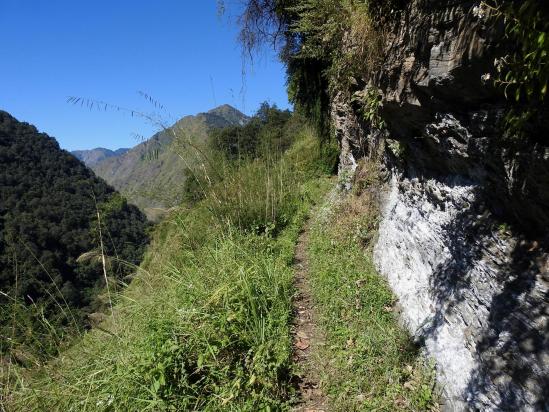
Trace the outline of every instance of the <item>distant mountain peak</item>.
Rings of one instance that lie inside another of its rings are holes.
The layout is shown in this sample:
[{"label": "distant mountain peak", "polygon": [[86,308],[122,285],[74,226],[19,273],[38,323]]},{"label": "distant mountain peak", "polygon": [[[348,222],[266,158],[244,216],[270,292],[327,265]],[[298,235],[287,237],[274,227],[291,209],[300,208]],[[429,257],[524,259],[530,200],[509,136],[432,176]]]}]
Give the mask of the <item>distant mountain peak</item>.
[{"label": "distant mountain peak", "polygon": [[208,111],[207,113],[217,114],[221,114],[229,112],[232,113],[236,113],[245,116],[243,113],[234,107],[228,104],[223,104],[221,105],[216,107]]},{"label": "distant mountain peak", "polygon": [[250,118],[239,110],[228,104],[224,104],[217,107],[206,112],[205,115],[212,115],[217,116],[223,119],[228,123],[234,125],[242,125],[246,123]]},{"label": "distant mountain peak", "polygon": [[98,148],[87,150],[80,150],[72,151],[71,153],[80,160],[84,162],[89,168],[95,165],[108,158],[120,156],[127,152],[129,149],[125,148],[121,148],[114,151],[106,148],[98,147]]},{"label": "distant mountain peak", "polygon": [[148,212],[156,208],[167,208],[178,204],[181,191],[177,189],[185,181],[187,164],[194,161],[193,155],[190,151],[183,162],[180,155],[171,150],[174,134],[167,131],[172,130],[177,131],[178,135],[191,137],[198,142],[206,142],[209,132],[213,129],[242,125],[249,121],[249,117],[230,105],[225,104],[205,112],[183,117],[167,130],[159,131],[146,141],[139,144],[121,155],[107,157],[96,163],[89,165],[95,173],[124,194],[133,203]]}]

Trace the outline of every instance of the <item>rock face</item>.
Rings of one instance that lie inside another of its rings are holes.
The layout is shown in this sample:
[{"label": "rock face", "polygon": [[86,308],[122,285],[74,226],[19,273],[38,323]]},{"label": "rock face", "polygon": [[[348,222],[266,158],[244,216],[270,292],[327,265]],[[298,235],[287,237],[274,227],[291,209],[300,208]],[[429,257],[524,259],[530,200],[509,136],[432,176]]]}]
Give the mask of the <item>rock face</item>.
[{"label": "rock face", "polygon": [[424,344],[426,355],[436,361],[437,374],[448,411],[476,410],[483,411],[515,410],[528,411],[549,410],[549,257],[547,250],[549,227],[549,166],[548,127],[543,128],[527,142],[504,143],[499,125],[508,103],[498,90],[484,83],[481,78],[488,73],[495,76],[494,59],[506,51],[502,28],[489,22],[478,10],[479,2],[415,0],[409,2],[387,37],[386,57],[372,84],[382,93],[381,114],[388,130],[376,130],[363,123],[352,104],[340,95],[332,96],[332,118],[342,150],[340,170],[354,170],[361,158],[380,159],[384,167],[385,189],[382,199],[382,218],[374,254],[377,267],[388,280],[399,300],[403,322],[417,341]]},{"label": "rock face", "polygon": [[520,240],[496,225],[482,204],[479,185],[460,176],[449,176],[444,179],[432,179],[419,175],[401,175],[396,173],[392,176],[384,207],[383,218],[374,255],[378,270],[387,277],[400,303],[404,323],[416,339],[424,344],[428,356],[436,359],[439,379],[446,397],[448,410],[544,410],[547,397],[547,367],[549,363],[547,335],[547,294],[549,261],[536,242]]}]

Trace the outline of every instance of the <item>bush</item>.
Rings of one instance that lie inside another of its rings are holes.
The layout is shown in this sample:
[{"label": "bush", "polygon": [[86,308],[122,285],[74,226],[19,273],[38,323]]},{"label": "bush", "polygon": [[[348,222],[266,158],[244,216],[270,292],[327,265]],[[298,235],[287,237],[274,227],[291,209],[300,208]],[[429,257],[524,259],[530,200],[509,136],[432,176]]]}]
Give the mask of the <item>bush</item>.
[{"label": "bush", "polygon": [[[400,0],[383,1],[375,0],[364,1],[356,0],[265,0],[247,2],[240,20],[241,26],[241,41],[246,52],[251,53],[265,42],[273,42],[280,47],[280,54],[287,67],[288,81],[288,94],[296,109],[301,111],[310,119],[315,122],[319,135],[325,138],[329,138],[329,110],[330,95],[341,93],[350,97],[356,90],[360,90],[368,83],[369,77],[378,68],[381,61],[385,22],[397,12],[404,2]],[[283,39],[281,43],[277,43],[278,39]]]}]

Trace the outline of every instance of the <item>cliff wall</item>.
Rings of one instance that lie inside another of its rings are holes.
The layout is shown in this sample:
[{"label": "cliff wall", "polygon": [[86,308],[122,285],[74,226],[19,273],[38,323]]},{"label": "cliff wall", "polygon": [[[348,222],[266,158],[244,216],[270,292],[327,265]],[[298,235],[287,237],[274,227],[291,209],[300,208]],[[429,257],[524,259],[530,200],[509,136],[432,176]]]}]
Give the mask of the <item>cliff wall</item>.
[{"label": "cliff wall", "polygon": [[547,253],[549,214],[549,152],[547,127],[528,140],[510,142],[504,139],[501,124],[509,104],[502,92],[485,80],[495,75],[494,60],[506,50],[503,27],[490,21],[478,2],[414,0],[409,3],[386,33],[384,59],[381,69],[366,88],[375,87],[381,94],[380,114],[386,127],[377,129],[364,121],[352,100],[335,93],[331,98],[331,116],[341,148],[340,171],[354,171],[362,158],[381,162],[384,186],[381,196],[382,216],[374,255],[377,268],[387,279],[399,299],[402,320],[417,341],[423,343],[427,355],[436,361],[438,379],[445,398],[445,408],[450,411],[473,410],[489,411],[506,410],[536,411],[549,410],[549,328],[548,317],[549,257]]}]

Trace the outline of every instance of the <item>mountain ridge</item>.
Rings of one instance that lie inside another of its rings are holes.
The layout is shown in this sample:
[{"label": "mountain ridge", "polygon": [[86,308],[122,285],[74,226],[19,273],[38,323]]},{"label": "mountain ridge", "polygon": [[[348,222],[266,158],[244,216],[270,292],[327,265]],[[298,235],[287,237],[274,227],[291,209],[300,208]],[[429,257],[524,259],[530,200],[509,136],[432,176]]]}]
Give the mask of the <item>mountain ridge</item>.
[{"label": "mountain ridge", "polygon": [[192,142],[193,145],[205,143],[209,130],[244,124],[248,121],[249,117],[230,105],[224,104],[208,111],[186,116],[177,121],[170,127],[156,133],[148,139],[119,155],[105,157],[99,161],[86,164],[100,177],[127,197],[130,202],[136,205],[152,219],[158,210],[170,208],[180,202],[182,193],[181,189],[185,180],[185,170],[195,161],[196,157],[189,148],[188,143]]},{"label": "mountain ridge", "polygon": [[114,150],[109,149],[101,147],[99,147],[92,149],[76,150],[69,152],[77,158],[85,163],[89,167],[99,163],[107,158],[119,156],[125,153],[131,149],[129,148],[121,148]]}]

